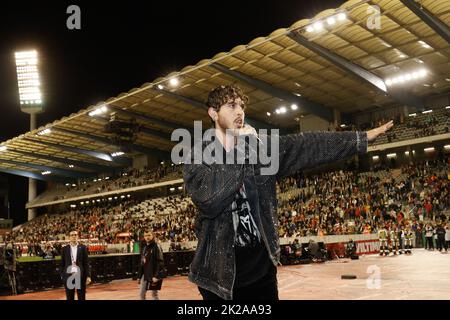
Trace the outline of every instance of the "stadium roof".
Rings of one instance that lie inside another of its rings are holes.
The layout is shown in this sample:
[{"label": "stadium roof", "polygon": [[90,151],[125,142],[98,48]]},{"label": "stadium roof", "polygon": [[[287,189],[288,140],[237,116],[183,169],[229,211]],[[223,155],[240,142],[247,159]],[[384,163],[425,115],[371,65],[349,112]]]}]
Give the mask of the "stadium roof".
[{"label": "stadium roof", "polygon": [[[450,0],[423,0],[420,4],[410,0],[351,0],[336,9],[324,10],[313,18],[298,21],[288,28],[277,29],[268,36],[256,38],[247,44],[238,46],[175,72],[87,108],[37,129],[2,143],[6,150],[0,151],[0,171],[42,179],[53,179],[57,177],[79,177],[128,165],[137,154],[158,154],[169,151],[174,144],[169,137],[175,128],[192,128],[194,120],[202,120],[205,125],[210,125],[204,104],[209,91],[218,85],[238,83],[250,98],[246,113],[249,122],[257,127],[290,129],[297,126],[298,116],[313,114],[329,121],[333,120],[333,109],[345,116],[358,112],[398,105],[406,105],[419,110],[424,108],[424,98],[450,92]],[[112,144],[108,133],[103,132],[111,111],[126,119],[135,118],[142,128],[129,153],[119,157],[111,157],[112,153],[119,151],[119,147]],[[425,68],[427,72],[426,78],[389,86],[387,80],[407,72],[413,72]],[[292,104],[298,105],[298,110],[278,115],[274,111],[282,105],[289,109]],[[88,114],[106,105],[108,112],[92,116]],[[375,24],[379,7],[380,28]],[[170,85],[173,78],[178,80],[178,85]],[[42,175],[42,171],[51,171],[53,175]],[[46,135],[44,130],[50,128],[51,132]]]}]

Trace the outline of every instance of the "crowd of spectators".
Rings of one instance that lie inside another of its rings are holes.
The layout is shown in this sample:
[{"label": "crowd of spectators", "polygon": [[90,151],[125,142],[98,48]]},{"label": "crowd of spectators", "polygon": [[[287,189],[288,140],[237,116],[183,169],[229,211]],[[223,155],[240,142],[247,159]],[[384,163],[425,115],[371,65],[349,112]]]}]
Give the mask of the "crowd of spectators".
[{"label": "crowd of spectators", "polygon": [[[377,232],[379,228],[387,223],[394,223],[398,225],[410,225],[417,234],[422,234],[427,224],[436,229],[439,224],[446,222],[445,212],[450,208],[450,190],[448,178],[448,163],[440,160],[420,164],[408,165],[401,168],[366,172],[362,173],[355,171],[336,171],[317,174],[305,174],[301,172],[277,182],[278,200],[278,229],[280,237],[301,237],[330,235],[367,234]],[[10,235],[15,242],[27,246],[29,255],[56,255],[59,248],[55,241],[65,241],[70,230],[77,229],[80,234],[80,238],[103,243],[113,244],[139,240],[145,229],[152,228],[156,233],[160,241],[176,244],[196,240],[195,231],[196,208],[186,195],[182,194],[155,199],[129,198],[85,205],[61,214],[41,215],[17,229]],[[139,178],[141,172],[130,172],[130,184],[135,177]]]}]

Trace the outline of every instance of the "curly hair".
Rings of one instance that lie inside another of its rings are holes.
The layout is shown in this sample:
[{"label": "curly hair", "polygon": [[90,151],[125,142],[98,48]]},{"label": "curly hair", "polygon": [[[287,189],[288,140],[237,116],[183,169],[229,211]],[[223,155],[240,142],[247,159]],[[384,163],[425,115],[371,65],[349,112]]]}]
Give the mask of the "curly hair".
[{"label": "curly hair", "polygon": [[243,101],[243,110],[247,104],[249,100],[248,96],[245,95],[240,87],[233,85],[222,85],[215,88],[209,93],[208,98],[206,102],[206,106],[212,108],[218,112],[221,106],[231,101],[233,101],[239,98]]}]

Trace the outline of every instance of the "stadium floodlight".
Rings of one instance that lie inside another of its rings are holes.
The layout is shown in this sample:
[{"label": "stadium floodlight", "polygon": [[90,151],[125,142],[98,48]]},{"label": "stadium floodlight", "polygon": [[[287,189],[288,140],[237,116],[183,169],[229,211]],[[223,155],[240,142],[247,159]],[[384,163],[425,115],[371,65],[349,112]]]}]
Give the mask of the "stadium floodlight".
[{"label": "stadium floodlight", "polygon": [[175,78],[171,78],[169,81],[170,85],[174,87],[178,86],[179,82],[178,78],[174,77]]},{"label": "stadium floodlight", "polygon": [[328,25],[334,25],[336,23],[336,19],[332,16],[328,18],[327,17],[327,21]]},{"label": "stadium floodlight", "polygon": [[40,173],[42,173],[42,175],[47,175],[51,174],[51,171],[44,171]]},{"label": "stadium floodlight", "polygon": [[392,78],[389,78],[385,80],[386,85],[390,86],[394,84],[407,82],[421,78],[425,77],[428,73],[429,72],[425,69],[424,68],[408,73],[404,73]]},{"label": "stadium floodlight", "polygon": [[5,146],[0,146],[0,152],[6,151],[7,149],[7,147]]},{"label": "stadium floodlight", "polygon": [[414,117],[418,115],[415,113],[413,113],[408,115],[411,117]]},{"label": "stadium floodlight", "polygon": [[184,187],[180,186],[179,185],[178,190],[183,190],[183,188]]},{"label": "stadium floodlight", "polygon": [[283,107],[280,107],[279,111],[280,109],[280,113],[284,113],[282,114],[286,113],[287,110],[285,106],[281,106]]},{"label": "stadium floodlight", "polygon": [[275,112],[276,114],[280,114],[280,110],[278,109],[276,109]]},{"label": "stadium floodlight", "polygon": [[71,164],[67,167],[71,168],[74,168],[74,165]]},{"label": "stadium floodlight", "polygon": [[389,153],[391,154],[387,154],[387,158],[393,158],[397,156],[397,154],[395,153]]},{"label": "stadium floodlight", "polygon": [[409,156],[410,152],[409,151],[405,151],[404,154],[407,156]]},{"label": "stadium floodlight", "polygon": [[292,110],[297,110],[298,108],[299,107],[295,104],[292,104],[291,107]]},{"label": "stadium floodlight", "polygon": [[433,147],[429,147],[431,148],[424,148],[424,151],[427,152],[431,152],[435,151],[435,148]]},{"label": "stadium floodlight", "polygon": [[306,29],[307,32],[313,32],[314,30],[314,29],[310,24]]},{"label": "stadium floodlight", "polygon": [[40,79],[38,67],[38,54],[36,50],[28,51],[15,52],[16,67],[18,84],[20,104],[23,105],[38,105],[42,104],[42,96],[40,86]]},{"label": "stadium floodlight", "polygon": [[172,187],[170,189],[171,192],[175,191],[175,189],[176,188]]},{"label": "stadium floodlight", "polygon": [[124,155],[124,152],[118,151],[120,152],[115,152],[110,155],[113,157],[118,157]]},{"label": "stadium floodlight", "polygon": [[37,135],[40,136],[46,135],[51,133],[52,132],[50,128],[46,128],[48,129],[45,129],[41,131],[38,132]]},{"label": "stadium floodlight", "polygon": [[379,160],[379,156],[373,156],[372,159],[375,160]]},{"label": "stadium floodlight", "polygon": [[75,204],[71,204],[70,207],[72,208],[76,208],[76,205]]},{"label": "stadium floodlight", "polygon": [[345,124],[341,124],[340,127],[343,128],[347,126]]},{"label": "stadium floodlight", "polygon": [[422,114],[432,113],[434,111],[432,110],[425,110],[427,111],[423,111]]},{"label": "stadium floodlight", "polygon": [[318,21],[314,23],[313,26],[313,27],[315,31],[321,31],[323,28],[323,23],[320,21]]},{"label": "stadium floodlight", "polygon": [[271,115],[271,113],[270,112],[266,112],[266,115],[270,117]]},{"label": "stadium floodlight", "polygon": [[161,90],[164,89],[164,86],[160,84],[156,87]]},{"label": "stadium floodlight", "polygon": [[344,12],[342,12],[337,15],[337,19],[340,21],[344,21],[347,17],[346,13]]},{"label": "stadium floodlight", "polygon": [[450,109],[450,105],[448,106],[446,106],[445,109]]},{"label": "stadium floodlight", "polygon": [[446,145],[445,144],[444,149],[449,150],[450,149],[450,145]]},{"label": "stadium floodlight", "polygon": [[89,111],[89,116],[93,117],[94,116],[102,114],[107,112],[108,110],[107,106],[103,106],[101,107],[100,107],[90,112]]}]

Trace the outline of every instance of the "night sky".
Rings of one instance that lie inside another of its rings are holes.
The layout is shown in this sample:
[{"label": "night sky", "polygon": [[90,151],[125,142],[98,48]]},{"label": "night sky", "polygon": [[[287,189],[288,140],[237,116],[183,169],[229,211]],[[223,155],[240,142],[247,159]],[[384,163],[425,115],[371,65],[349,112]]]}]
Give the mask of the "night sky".
[{"label": "night sky", "polygon": [[[310,18],[322,10],[339,7],[344,1],[320,1],[316,0],[278,1],[151,1],[39,1],[29,2],[17,1],[3,5],[0,14],[0,142],[29,131],[29,115],[20,111],[14,58],[14,51],[33,49],[38,49],[40,58],[40,69],[45,111],[38,116],[38,127],[93,104],[124,92],[189,65],[195,64],[202,59],[213,57],[217,52],[228,51],[238,44],[246,44],[256,37],[268,35],[278,28],[286,27],[303,18]],[[27,199],[28,179],[4,174],[9,180],[11,214],[15,225],[25,222],[27,214],[24,206]],[[74,4],[81,8],[81,30],[70,30],[66,28],[67,7]]]}]

